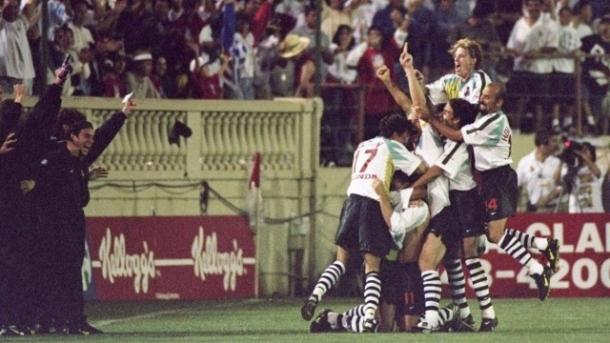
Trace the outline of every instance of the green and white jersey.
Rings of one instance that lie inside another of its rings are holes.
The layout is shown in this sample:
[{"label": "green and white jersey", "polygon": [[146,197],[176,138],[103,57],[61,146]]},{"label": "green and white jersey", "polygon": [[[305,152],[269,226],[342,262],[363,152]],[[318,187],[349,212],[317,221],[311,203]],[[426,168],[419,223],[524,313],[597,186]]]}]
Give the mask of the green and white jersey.
[{"label": "green and white jersey", "polygon": [[443,170],[443,174],[449,179],[449,190],[467,191],[476,187],[476,183],[473,178],[470,163],[470,159],[468,153],[466,144],[462,142],[456,142],[449,140],[447,140],[444,146],[444,152],[435,164]]},{"label": "green and white jersey", "polygon": [[507,116],[501,111],[481,116],[476,119],[474,123],[462,127],[461,132],[465,143],[474,147],[475,168],[480,171],[485,171],[497,168],[506,165],[510,165],[512,161],[511,155],[512,133]]},{"label": "green and white jersey", "polygon": [[377,137],[363,142],[362,141],[355,152],[353,160],[351,182],[347,191],[348,195],[355,194],[374,199],[378,201],[379,197],[374,190],[372,183],[374,179],[378,179],[383,182],[388,191],[395,170],[400,170],[406,174],[411,176],[422,162],[416,155],[407,150],[405,146],[399,142],[381,137]]},{"label": "green and white jersey", "polygon": [[445,75],[438,80],[426,86],[428,88],[430,101],[435,105],[448,102],[451,99],[458,98],[463,99],[473,104],[478,104],[480,96],[484,87],[491,82],[490,78],[484,71],[476,70],[478,71],[473,71],[467,79],[463,79],[456,74],[449,74]]}]

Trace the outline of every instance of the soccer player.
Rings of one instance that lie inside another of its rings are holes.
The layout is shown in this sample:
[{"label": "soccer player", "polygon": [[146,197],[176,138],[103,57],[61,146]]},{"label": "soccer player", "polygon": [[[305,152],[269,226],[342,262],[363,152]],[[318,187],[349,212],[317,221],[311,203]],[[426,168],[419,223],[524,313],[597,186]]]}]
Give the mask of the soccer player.
[{"label": "soccer player", "polygon": [[[479,259],[479,253],[475,243],[476,238],[484,233],[483,213],[482,200],[478,194],[477,185],[473,177],[469,155],[465,143],[446,140],[443,155],[413,185],[417,187],[425,185],[441,175],[445,175],[449,180],[450,191],[449,196],[451,204],[448,213],[448,219],[445,226],[440,228],[434,227],[430,230],[424,246],[420,261],[430,274],[436,272],[438,278],[437,266],[443,256],[434,252],[443,252],[441,240],[447,242],[458,241],[464,241],[445,256],[445,264],[449,273],[456,268],[452,261],[456,260],[460,263],[460,249],[465,257],[465,262],[471,274],[474,287],[482,314],[482,319],[479,331],[492,331],[497,325],[497,321],[489,293],[488,281]],[[478,109],[467,101],[460,99],[453,99],[446,104],[442,113],[444,123],[452,128],[457,129],[473,122],[477,115]],[[425,294],[427,301],[434,302],[438,299],[435,295],[434,289],[428,288]],[[469,330],[473,330],[474,320],[470,314],[462,320]],[[435,313],[427,313],[426,319],[434,318]],[[438,303],[433,307],[438,308]]]},{"label": "soccer player", "polygon": [[312,293],[300,310],[304,320],[310,320],[313,316],[315,308],[325,293],[336,284],[341,275],[345,274],[345,266],[352,252],[358,252],[363,255],[365,268],[364,303],[365,318],[363,331],[372,333],[376,328],[375,315],[381,294],[381,283],[379,277],[379,269],[381,257],[386,256],[392,245],[392,239],[379,205],[379,196],[373,189],[372,182],[378,178],[388,189],[394,170],[400,170],[409,176],[416,172],[424,173],[426,167],[419,158],[404,147],[408,136],[408,121],[402,114],[392,114],[383,118],[380,124],[380,136],[363,142],[358,147],[354,154],[352,169],[352,179],[347,191],[348,196],[343,205],[336,240],[337,250],[336,261],[327,267],[316,284]]},{"label": "soccer player", "polygon": [[449,127],[420,108],[414,109],[420,118],[429,122],[436,130],[449,139],[458,142],[462,142],[472,146],[474,151],[475,167],[481,173],[482,191],[486,212],[486,220],[488,224],[488,239],[492,242],[498,244],[502,250],[508,253],[528,270],[528,274],[534,279],[539,290],[538,295],[540,300],[546,299],[550,290],[550,280],[553,270],[548,266],[544,266],[531,256],[527,249],[532,248],[539,249],[547,258],[551,266],[555,266],[557,262],[559,246],[557,241],[539,237],[534,237],[513,229],[506,228],[507,219],[515,213],[518,192],[516,172],[509,166],[512,162],[511,155],[511,140],[512,132],[506,115],[501,109],[504,101],[505,87],[500,83],[493,82],[485,87],[481,96],[480,105],[481,114],[474,123],[463,126],[460,130]]}]

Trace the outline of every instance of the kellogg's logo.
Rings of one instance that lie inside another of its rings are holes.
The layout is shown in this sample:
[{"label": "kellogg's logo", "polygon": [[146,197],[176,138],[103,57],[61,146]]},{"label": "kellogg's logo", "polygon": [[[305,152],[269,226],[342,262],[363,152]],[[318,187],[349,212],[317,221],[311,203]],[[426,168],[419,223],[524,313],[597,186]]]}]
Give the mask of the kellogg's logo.
[{"label": "kellogg's logo", "polygon": [[198,233],[193,241],[191,248],[191,255],[194,261],[194,274],[204,282],[206,279],[206,275],[223,275],[223,290],[228,290],[235,291],[236,287],[237,277],[247,273],[244,264],[243,250],[238,245],[235,239],[232,240],[232,250],[227,252],[222,252],[218,251],[218,240],[215,232],[207,237],[204,233],[203,227],[200,226]]},{"label": "kellogg's logo", "polygon": [[136,293],[147,293],[149,288],[149,279],[155,278],[156,272],[155,260],[153,251],[149,250],[148,243],[143,240],[143,252],[129,255],[127,252],[124,234],[122,233],[118,236],[113,237],[109,228],[107,228],[104,236],[101,241],[99,249],[99,255],[103,278],[114,284],[115,278],[133,278],[133,285]]}]

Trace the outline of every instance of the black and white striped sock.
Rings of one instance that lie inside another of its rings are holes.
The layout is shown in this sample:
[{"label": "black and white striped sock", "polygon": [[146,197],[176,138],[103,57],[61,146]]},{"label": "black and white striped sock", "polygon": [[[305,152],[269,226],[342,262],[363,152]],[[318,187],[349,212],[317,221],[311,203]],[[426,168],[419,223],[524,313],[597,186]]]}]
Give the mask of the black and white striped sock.
[{"label": "black and white striped sock", "polygon": [[359,333],[363,331],[364,316],[364,312],[365,304],[360,304],[344,312],[341,316],[341,325],[345,330],[353,332]]},{"label": "black and white striped sock", "polygon": [[544,250],[548,247],[548,240],[545,238],[533,236],[521,231],[509,228],[505,230],[507,230],[510,234],[515,235],[526,249],[535,248],[533,249]]},{"label": "black and white striped sock", "polygon": [[495,318],[495,313],[490,295],[489,286],[489,281],[479,258],[475,257],[464,260],[469,271],[470,276],[478,301],[481,312],[483,318]]},{"label": "black and white striped sock", "polygon": [[336,284],[340,278],[345,272],[345,265],[340,261],[336,261],[327,267],[320,277],[314,289],[310,298],[318,302],[321,300],[322,296]]},{"label": "black and white striped sock", "polygon": [[433,329],[439,325],[439,304],[441,296],[441,283],[438,271],[434,270],[430,270],[421,272],[423,282],[425,305],[425,320]]},{"label": "black and white striped sock", "polygon": [[381,293],[381,287],[382,287],[378,272],[373,271],[366,274],[365,278],[364,295],[364,305],[365,303],[364,312],[366,318],[374,318],[380,301]]},{"label": "black and white striped sock", "polygon": [[541,274],[543,271],[543,267],[537,260],[533,259],[531,255],[525,248],[522,244],[518,236],[517,236],[509,230],[505,230],[499,242],[499,247],[503,250],[509,254],[523,266],[526,266],[529,270],[529,274]]},{"label": "black and white striped sock", "polygon": [[453,302],[458,306],[460,313],[460,318],[466,318],[471,314],[465,294],[466,290],[465,285],[465,278],[463,269],[462,264],[460,259],[446,259],[444,263],[447,270],[449,283]]}]

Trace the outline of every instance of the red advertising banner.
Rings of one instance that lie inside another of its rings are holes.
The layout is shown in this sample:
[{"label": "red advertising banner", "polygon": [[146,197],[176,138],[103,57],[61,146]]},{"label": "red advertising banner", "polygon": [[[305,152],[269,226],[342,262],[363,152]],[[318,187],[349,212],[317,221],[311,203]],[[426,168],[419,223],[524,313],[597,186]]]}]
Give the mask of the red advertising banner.
[{"label": "red advertising banner", "polygon": [[221,299],[253,297],[255,293],[255,247],[252,234],[246,219],[238,216],[208,216],[204,217],[109,217],[87,218],[88,253],[83,266],[84,288],[95,299],[103,300],[196,299]]},{"label": "red advertising banner", "polygon": [[[508,227],[517,229],[532,235],[557,238],[561,244],[559,269],[551,279],[551,297],[610,297],[610,215],[606,214],[525,214],[509,219]],[[492,284],[491,291],[492,297],[537,297],[537,291],[533,279],[527,275],[527,271],[509,255],[501,252],[496,245],[489,244],[489,251],[481,258]],[[468,288],[469,297],[474,295],[472,284],[468,281]],[[546,263],[543,256],[534,251],[533,256]]]}]

